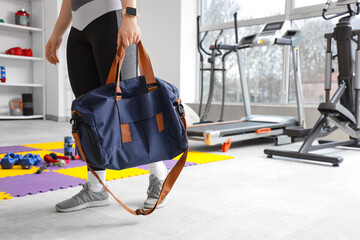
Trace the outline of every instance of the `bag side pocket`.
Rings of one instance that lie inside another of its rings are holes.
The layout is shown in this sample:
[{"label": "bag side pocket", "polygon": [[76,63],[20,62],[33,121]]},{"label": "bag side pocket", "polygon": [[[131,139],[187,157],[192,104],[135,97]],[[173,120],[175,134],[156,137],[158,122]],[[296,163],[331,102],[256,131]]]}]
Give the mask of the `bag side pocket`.
[{"label": "bag side pocket", "polygon": [[97,139],[95,135],[91,129],[88,125],[84,123],[80,123],[79,126],[79,130],[81,134],[80,139],[81,137],[81,143],[88,162],[90,165],[94,165],[102,167],[104,167],[105,163],[102,157],[101,156],[99,149],[96,143],[98,139]]}]

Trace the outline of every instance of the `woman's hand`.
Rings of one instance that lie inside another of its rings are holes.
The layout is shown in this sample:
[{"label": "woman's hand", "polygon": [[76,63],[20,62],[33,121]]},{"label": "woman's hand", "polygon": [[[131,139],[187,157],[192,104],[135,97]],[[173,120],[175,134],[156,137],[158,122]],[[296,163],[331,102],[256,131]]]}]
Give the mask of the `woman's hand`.
[{"label": "woman's hand", "polygon": [[137,24],[137,18],[135,17],[130,17],[125,15],[123,18],[122,24],[119,31],[118,35],[119,39],[123,42],[124,46],[127,47],[133,44],[138,44],[141,38],[141,33],[139,28]]},{"label": "woman's hand", "polygon": [[45,55],[47,59],[50,63],[55,65],[60,62],[57,56],[57,51],[59,48],[62,42],[62,37],[57,36],[53,34],[52,34],[45,47]]}]

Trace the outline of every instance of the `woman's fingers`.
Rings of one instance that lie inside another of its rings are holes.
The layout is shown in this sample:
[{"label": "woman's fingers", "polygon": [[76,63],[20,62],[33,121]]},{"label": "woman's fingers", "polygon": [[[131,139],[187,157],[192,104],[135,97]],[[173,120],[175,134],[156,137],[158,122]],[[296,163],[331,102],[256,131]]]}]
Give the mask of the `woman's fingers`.
[{"label": "woman's fingers", "polygon": [[135,41],[134,43],[137,44],[140,42],[141,38],[141,33],[140,33],[136,36]]},{"label": "woman's fingers", "polygon": [[54,56],[53,54],[53,58],[56,63],[59,63],[59,60],[56,54],[56,52]]},{"label": "woman's fingers", "polygon": [[137,32],[122,32],[122,34],[120,34],[121,39],[123,43],[124,47],[128,47],[133,44],[138,44],[141,38],[141,34]]},{"label": "woman's fingers", "polygon": [[52,63],[51,60],[52,62],[51,58],[47,57],[49,56],[47,54],[46,57],[48,61],[48,62]]},{"label": "woman's fingers", "polygon": [[50,53],[46,54],[46,57],[48,61],[52,64],[56,65],[56,63],[59,63],[59,60],[57,56],[52,54],[49,52]]},{"label": "woman's fingers", "polygon": [[127,37],[123,37],[122,40],[124,47],[126,47],[130,46],[129,39]]},{"label": "woman's fingers", "polygon": [[47,59],[51,64],[55,64],[55,62],[52,55],[48,49],[46,52],[46,57]]}]

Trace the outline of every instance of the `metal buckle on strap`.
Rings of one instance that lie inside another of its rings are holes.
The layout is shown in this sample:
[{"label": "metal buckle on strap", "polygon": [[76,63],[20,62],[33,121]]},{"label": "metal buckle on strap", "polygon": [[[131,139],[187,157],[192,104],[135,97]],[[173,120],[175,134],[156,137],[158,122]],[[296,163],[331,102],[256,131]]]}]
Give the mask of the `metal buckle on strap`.
[{"label": "metal buckle on strap", "polygon": [[184,108],[182,104],[181,105],[181,101],[177,102],[175,102],[174,105],[180,117],[184,117]]},{"label": "metal buckle on strap", "polygon": [[150,84],[146,85],[147,88],[149,92],[151,92],[157,89],[158,86],[157,83],[152,83],[154,84]]},{"label": "metal buckle on strap", "polygon": [[72,131],[73,133],[77,133],[78,131],[78,123],[75,117],[74,118],[74,114],[73,116],[70,120],[70,124],[72,125]]},{"label": "metal buckle on strap", "polygon": [[137,215],[146,215],[146,213],[144,209],[137,209],[136,212]]}]

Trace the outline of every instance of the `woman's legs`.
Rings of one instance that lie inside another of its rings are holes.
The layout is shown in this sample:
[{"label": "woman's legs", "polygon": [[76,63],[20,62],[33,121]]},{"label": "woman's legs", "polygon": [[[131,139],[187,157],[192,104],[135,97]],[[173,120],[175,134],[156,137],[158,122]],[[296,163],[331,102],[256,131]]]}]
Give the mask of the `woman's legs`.
[{"label": "woman's legs", "polygon": [[[74,28],[72,28],[69,36],[67,48],[67,56],[68,70],[70,82],[72,89],[76,98],[102,85],[97,67],[93,53],[92,46],[90,42],[86,37],[83,31],[80,31]],[[88,174],[89,189],[94,192],[98,192],[102,190],[102,186],[98,182],[95,176],[89,171]],[[106,173],[105,169],[93,168],[96,172],[102,181],[105,182],[106,178]]]}]

